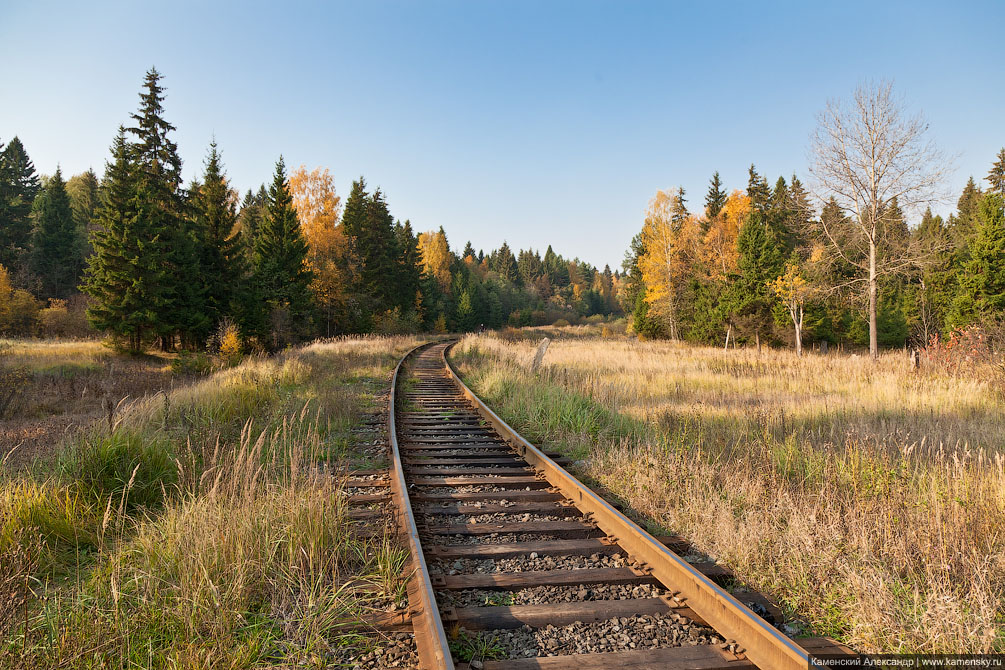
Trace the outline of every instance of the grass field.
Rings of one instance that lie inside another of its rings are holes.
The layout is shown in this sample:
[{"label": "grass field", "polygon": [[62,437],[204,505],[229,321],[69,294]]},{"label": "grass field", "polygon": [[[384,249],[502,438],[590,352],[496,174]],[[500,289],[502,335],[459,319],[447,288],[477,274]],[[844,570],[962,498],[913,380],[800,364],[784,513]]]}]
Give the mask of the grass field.
[{"label": "grass field", "polygon": [[578,470],[624,501],[653,527],[679,533],[803,619],[805,632],[834,636],[863,651],[1005,651],[1005,397],[995,371],[976,369],[962,376],[910,371],[902,353],[886,353],[877,364],[864,357],[809,355],[801,359],[788,351],[731,350],[599,337],[594,329],[572,328],[557,332],[537,374],[528,369],[541,333],[468,336],[453,351],[463,376],[481,396],[528,438],[579,457]]},{"label": "grass field", "polygon": [[[66,436],[47,463],[0,474],[0,668],[51,668],[138,667],[169,668],[319,667],[336,662],[350,651],[381,644],[380,639],[344,628],[367,610],[387,610],[402,606],[404,550],[393,543],[391,533],[370,522],[376,533],[359,533],[349,517],[340,481],[348,468],[381,464],[360,449],[354,430],[362,414],[379,409],[394,363],[416,341],[405,337],[353,339],[312,345],[271,359],[252,359],[199,381],[122,407],[110,427],[103,419]],[[40,367],[62,359],[65,346],[34,354]],[[103,353],[84,344],[76,355],[82,365]]]}]

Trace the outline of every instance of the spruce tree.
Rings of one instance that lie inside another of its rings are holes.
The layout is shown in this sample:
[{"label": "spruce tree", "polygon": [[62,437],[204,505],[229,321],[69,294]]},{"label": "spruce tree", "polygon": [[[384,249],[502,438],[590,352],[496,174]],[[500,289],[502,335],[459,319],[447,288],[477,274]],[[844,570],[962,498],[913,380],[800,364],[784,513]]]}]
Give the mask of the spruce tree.
[{"label": "spruce tree", "polygon": [[506,241],[503,244],[496,253],[496,260],[493,269],[504,279],[511,282],[516,282],[518,276],[516,259]]},{"label": "spruce tree", "polygon": [[754,164],[751,165],[748,172],[748,181],[747,194],[750,199],[752,211],[762,212],[762,214],[766,212],[772,192],[765,178],[756,171]]},{"label": "spruce tree", "polygon": [[27,252],[31,236],[31,214],[33,202],[40,189],[40,182],[32,162],[18,137],[14,136],[0,154],[0,264],[10,269],[18,268],[22,259]]},{"label": "spruce tree", "polygon": [[310,287],[313,276],[305,263],[308,253],[308,246],[300,226],[289,188],[284,160],[281,156],[276,165],[273,182],[269,189],[267,208],[255,238],[254,257],[254,282],[258,296],[266,308],[272,347],[276,348],[307,336],[310,331],[312,304]]},{"label": "spruce tree", "polygon": [[66,188],[70,201],[76,228],[77,241],[82,268],[92,251],[88,239],[100,202],[100,186],[98,178],[91,168],[86,171],[72,177],[67,181]]},{"label": "spruce tree", "polygon": [[66,183],[62,177],[61,170],[58,166],[55,173],[35,199],[33,209],[33,216],[35,221],[30,258],[30,268],[40,282],[41,298],[67,298],[78,282],[81,269],[77,232],[69,197],[66,190]]},{"label": "spruce tree", "polygon": [[242,241],[236,230],[237,222],[236,204],[223,169],[221,156],[214,140],[207,158],[202,182],[193,194],[193,207],[202,255],[200,262],[201,280],[204,284],[205,298],[205,311],[210,324],[217,324],[224,316],[234,316],[236,291],[243,277]]},{"label": "spruce tree", "polygon": [[990,191],[996,193],[1005,199],[1005,148],[1002,148],[997,155],[997,160],[993,165],[986,178],[990,185]]},{"label": "spruce tree", "polygon": [[379,189],[371,195],[367,195],[365,181],[361,176],[352,186],[342,218],[343,229],[350,241],[351,253],[357,270],[354,274],[356,284],[352,290],[366,306],[366,310],[371,314],[378,314],[394,307],[398,302],[398,295],[394,285],[398,263],[398,241],[395,236],[393,221],[383,197]]},{"label": "spruce tree", "polygon": [[404,224],[396,223],[395,230],[397,241],[397,245],[400,250],[400,254],[398,258],[396,286],[398,294],[398,303],[405,314],[416,311],[421,276],[422,262],[418,248],[416,236],[413,231],[409,219]]},{"label": "spruce tree", "polygon": [[93,298],[86,314],[93,327],[126,339],[130,350],[136,352],[142,349],[146,337],[154,331],[159,322],[153,306],[163,303],[164,272],[159,246],[155,244],[154,235],[138,210],[135,172],[130,148],[126,142],[124,129],[120,128],[112,148],[113,161],[107,164],[102,186],[102,197],[90,239],[94,252],[89,258],[82,290]]},{"label": "spruce tree", "polygon": [[982,197],[977,210],[977,225],[974,236],[969,246],[969,258],[958,278],[959,288],[953,307],[950,326],[963,327],[982,318],[994,318],[1005,315],[1005,198],[996,192],[989,192]]},{"label": "spruce tree", "polygon": [[476,254],[470,241],[468,241],[465,246],[461,255],[461,259],[464,259],[468,257],[477,258]]},{"label": "spruce tree", "polygon": [[710,185],[705,199],[706,207],[706,219],[709,220],[713,219],[719,215],[728,198],[728,195],[723,187],[718,171],[716,171],[710,181]]},{"label": "spruce tree", "polygon": [[126,130],[136,138],[130,147],[135,171],[136,212],[140,220],[137,228],[150,259],[165,268],[157,301],[147,307],[155,316],[154,331],[160,336],[162,348],[169,349],[178,333],[186,345],[197,346],[203,340],[211,324],[205,310],[204,284],[196,278],[203,276],[199,263],[201,252],[198,236],[182,190],[181,160],[170,134],[176,128],[163,118],[164,88],[160,85],[161,74],[153,68],[146,73],[139,111],[130,116],[136,124]]},{"label": "spruce tree", "polygon": [[255,236],[263,218],[268,198],[265,186],[261,185],[256,193],[249,189],[246,193],[242,202],[238,218],[240,234],[247,257],[251,257],[253,253]]}]

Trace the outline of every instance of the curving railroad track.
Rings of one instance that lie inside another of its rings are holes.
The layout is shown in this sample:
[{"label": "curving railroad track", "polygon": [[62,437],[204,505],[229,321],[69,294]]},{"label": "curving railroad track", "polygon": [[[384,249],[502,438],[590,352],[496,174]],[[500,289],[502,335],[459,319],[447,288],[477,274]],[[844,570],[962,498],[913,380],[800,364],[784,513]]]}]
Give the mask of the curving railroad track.
[{"label": "curving railroad track", "polygon": [[823,638],[790,639],[768,621],[776,611],[756,593],[743,596],[743,603],[718,584],[730,576],[713,564],[692,564],[680,557],[689,550],[682,538],[655,538],[569,474],[560,455],[543,452],[512,430],[463,384],[447,363],[448,341],[421,346],[407,355],[395,370],[388,427],[391,456],[390,487],[402,533],[407,537],[413,561],[408,600],[420,668],[501,670],[622,668],[781,669],[808,668],[812,654],[843,654],[851,651]]}]

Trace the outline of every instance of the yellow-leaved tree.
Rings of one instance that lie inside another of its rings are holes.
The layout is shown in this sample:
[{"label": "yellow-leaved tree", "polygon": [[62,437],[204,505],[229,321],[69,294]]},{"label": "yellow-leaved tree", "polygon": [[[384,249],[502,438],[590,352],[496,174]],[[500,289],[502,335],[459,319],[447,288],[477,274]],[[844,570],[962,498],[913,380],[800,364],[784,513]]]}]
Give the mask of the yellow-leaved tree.
[{"label": "yellow-leaved tree", "polygon": [[678,188],[668,191],[660,190],[650,202],[641,235],[645,251],[640,257],[638,263],[646,289],[645,300],[650,304],[650,313],[664,324],[671,339],[680,339],[678,320],[679,304],[692,271],[700,237],[700,226],[697,218],[688,213],[683,201],[683,191]]},{"label": "yellow-leaved tree", "polygon": [[802,337],[805,303],[815,292],[813,285],[804,276],[804,272],[797,261],[790,261],[786,266],[785,271],[771,283],[771,288],[787,308],[795,330],[795,346],[797,355],[802,356]]},{"label": "yellow-leaved tree", "polygon": [[418,245],[425,271],[430,276],[435,278],[443,291],[449,293],[452,280],[450,269],[452,259],[445,233],[441,227],[439,231],[432,231],[420,234],[418,238]]},{"label": "yellow-leaved tree", "polygon": [[333,334],[335,316],[343,309],[346,298],[345,289],[349,284],[350,261],[348,241],[339,222],[341,213],[341,198],[336,193],[333,179],[328,169],[316,168],[309,173],[303,165],[289,175],[290,190],[302,229],[309,248],[306,263],[313,273],[312,291],[325,316],[328,334]]},{"label": "yellow-leaved tree", "polygon": [[750,199],[744,191],[734,190],[723,205],[720,211],[711,221],[702,241],[701,254],[710,279],[723,282],[728,276],[737,272],[739,256],[737,241],[740,229],[750,212]]}]

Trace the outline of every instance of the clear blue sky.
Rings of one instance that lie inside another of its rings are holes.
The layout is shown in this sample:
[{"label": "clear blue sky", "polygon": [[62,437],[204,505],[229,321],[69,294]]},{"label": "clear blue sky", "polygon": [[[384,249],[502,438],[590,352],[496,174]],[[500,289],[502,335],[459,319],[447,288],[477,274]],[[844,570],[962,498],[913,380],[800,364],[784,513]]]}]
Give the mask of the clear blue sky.
[{"label": "clear blue sky", "polygon": [[574,2],[152,2],[84,3],[0,0],[0,141],[19,134],[40,172],[51,173],[59,162],[68,175],[92,167],[101,174],[116,129],[136,107],[143,74],[153,64],[165,75],[167,119],[175,125],[187,180],[200,172],[207,145],[215,134],[234,185],[242,191],[266,181],[280,152],[290,165],[329,166],[343,195],[359,174],[386,192],[393,214],[423,231],[443,225],[455,250],[469,240],[486,251],[506,239],[514,248],[555,246],[558,252],[615,268],[641,223],[647,202],[657,189],[682,184],[697,209],[712,171],[719,170],[729,188],[743,187],[751,161],[769,178],[805,172],[807,139],[828,97],[846,97],[865,79],[890,78],[912,106],[925,112],[939,146],[959,156],[951,187],[956,193],[971,173],[982,179],[1005,138],[1005,68],[1002,61],[1005,2],[726,2],[712,3]]}]

